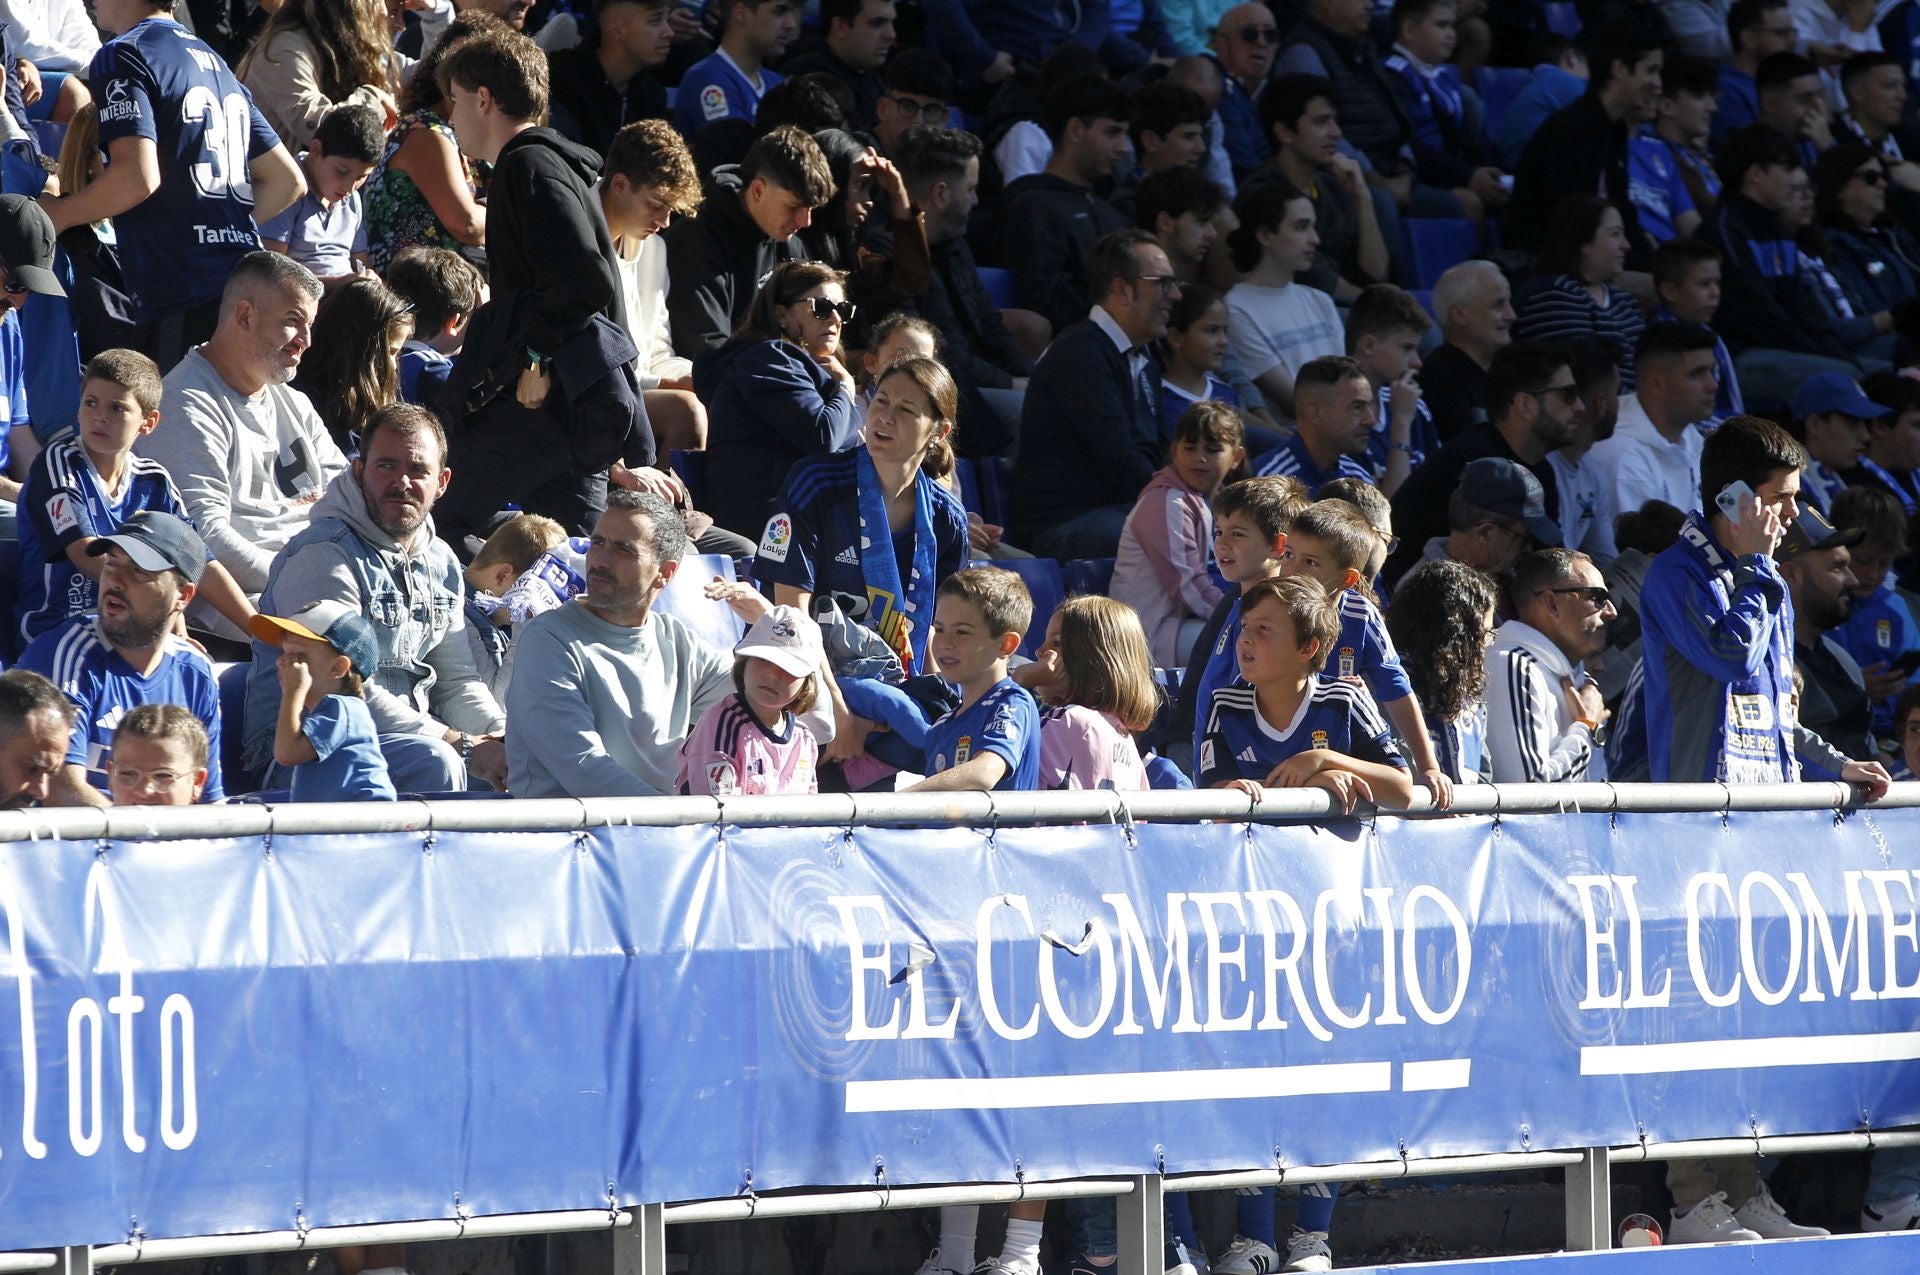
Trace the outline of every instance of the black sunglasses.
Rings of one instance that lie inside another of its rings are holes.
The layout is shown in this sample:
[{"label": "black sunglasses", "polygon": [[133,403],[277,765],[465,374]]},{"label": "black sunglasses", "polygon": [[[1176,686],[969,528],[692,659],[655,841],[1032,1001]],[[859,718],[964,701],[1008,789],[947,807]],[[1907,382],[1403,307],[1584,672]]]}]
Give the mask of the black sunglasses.
[{"label": "black sunglasses", "polygon": [[0,260],[0,270],[7,271],[7,277],[4,283],[0,283],[0,291],[9,296],[18,296],[26,294],[30,291],[29,287],[13,276],[11,267],[4,262]]},{"label": "black sunglasses", "polygon": [[1542,398],[1551,395],[1559,395],[1564,403],[1571,404],[1579,400],[1581,396],[1578,386],[1570,385],[1568,386],[1551,386],[1523,391],[1535,397]]},{"label": "black sunglasses", "polygon": [[1266,44],[1279,44],[1279,33],[1277,27],[1268,27],[1249,25],[1239,27],[1235,34],[1243,43],[1264,45]]},{"label": "black sunglasses", "polygon": [[1581,587],[1562,587],[1549,589],[1548,592],[1582,597],[1593,605],[1596,610],[1604,609],[1611,601],[1611,590],[1603,586],[1583,586]]},{"label": "black sunglasses", "polygon": [[857,311],[855,303],[845,301],[835,302],[823,297],[814,297],[806,300],[813,318],[824,320],[837,313],[843,323],[850,323]]},{"label": "black sunglasses", "polygon": [[1877,186],[1883,186],[1889,183],[1889,175],[1881,169],[1876,168],[1858,171],[1853,175],[1859,180],[1867,184]]}]

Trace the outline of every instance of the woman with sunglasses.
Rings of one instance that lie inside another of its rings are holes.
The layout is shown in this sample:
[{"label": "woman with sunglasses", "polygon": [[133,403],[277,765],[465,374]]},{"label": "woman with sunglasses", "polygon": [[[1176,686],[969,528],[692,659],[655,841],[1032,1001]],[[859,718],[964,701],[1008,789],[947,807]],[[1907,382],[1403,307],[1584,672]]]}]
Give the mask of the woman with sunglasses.
[{"label": "woman with sunglasses", "polygon": [[858,443],[855,379],[842,360],[841,332],[857,311],[845,298],[845,274],[819,262],[797,261],[778,265],[756,294],[739,329],[724,345],[697,355],[693,370],[694,389],[709,413],[707,511],[722,528],[749,534],[764,527],[790,468],[805,457],[845,451]]},{"label": "woman with sunglasses", "polygon": [[1920,290],[1920,244],[1891,216],[1889,175],[1882,159],[1863,142],[1838,144],[1821,157],[1814,174],[1816,222],[1822,229],[1828,249],[1825,261],[1858,310],[1867,314],[1891,310]]},{"label": "woman with sunglasses", "polygon": [[1587,337],[1602,338],[1618,349],[1621,394],[1634,391],[1634,350],[1646,322],[1635,298],[1613,283],[1625,270],[1629,244],[1620,212],[1596,195],[1570,194],[1557,204],[1536,257],[1536,278],[1521,292],[1513,329],[1514,341],[1564,343]]},{"label": "woman with sunglasses", "polygon": [[[1891,305],[1878,305],[1875,295],[1850,289],[1830,263],[1834,257],[1833,244],[1817,223],[1813,177],[1806,171],[1797,168],[1788,175],[1787,200],[1779,215],[1781,224],[1798,249],[1795,262],[1801,287],[1796,321],[1809,328],[1827,330],[1863,372],[1889,369],[1896,352]],[[1854,180],[1854,186],[1871,184]]]}]

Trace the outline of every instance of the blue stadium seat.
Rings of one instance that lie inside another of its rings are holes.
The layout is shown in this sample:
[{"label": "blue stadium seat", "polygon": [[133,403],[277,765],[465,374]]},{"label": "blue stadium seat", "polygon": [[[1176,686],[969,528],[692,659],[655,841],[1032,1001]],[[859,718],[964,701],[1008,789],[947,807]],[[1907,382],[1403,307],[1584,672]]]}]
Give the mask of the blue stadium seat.
[{"label": "blue stadium seat", "polygon": [[1034,558],[1030,559],[1009,559],[995,563],[1019,575],[1026,584],[1033,600],[1032,620],[1019,649],[1021,655],[1033,658],[1044,641],[1047,624],[1053,613],[1066,596],[1066,589],[1060,565],[1053,559]]},{"label": "blue stadium seat", "polygon": [[1480,252],[1479,238],[1472,223],[1464,219],[1409,218],[1406,224],[1419,289],[1432,289],[1441,274],[1451,266],[1474,257]]},{"label": "blue stadium seat", "polygon": [[968,129],[968,123],[966,113],[957,105],[950,105],[947,123],[947,128],[964,131]]},{"label": "blue stadium seat", "polygon": [[989,296],[996,306],[1005,309],[1017,306],[1015,279],[1012,272],[1005,268],[977,267],[979,277]]},{"label": "blue stadium seat", "polygon": [[244,726],[245,686],[250,666],[248,662],[220,663],[216,666],[221,718],[221,737],[220,760],[223,784],[230,799],[255,791],[260,776],[247,772],[242,761]]},{"label": "blue stadium seat", "polygon": [[1525,68],[1483,67],[1476,74],[1475,87],[1483,103],[1485,131],[1490,135],[1496,132],[1512,102],[1531,77],[1531,71]]},{"label": "blue stadium seat", "polygon": [[665,89],[667,106],[671,109],[677,103],[677,86],[670,86]]},{"label": "blue stadium seat", "polygon": [[1067,561],[1061,568],[1067,596],[1088,594],[1104,596],[1108,593],[1115,565],[1115,558],[1100,558]]},{"label": "blue stadium seat", "polygon": [[688,554],[683,558],[678,571],[662,592],[656,605],[663,613],[674,616],[722,651],[730,651],[744,634],[745,624],[728,605],[705,598],[704,589],[715,575],[731,581],[737,579],[734,561],[725,555]]},{"label": "blue stadium seat", "polygon": [[979,512],[985,522],[1003,527],[1007,525],[1011,484],[1012,460],[989,456],[975,462],[980,504]]},{"label": "blue stadium seat", "polygon": [[1545,23],[1550,31],[1572,39],[1580,33],[1581,25],[1575,2],[1549,2],[1541,6]]},{"label": "blue stadium seat", "polygon": [[981,486],[974,462],[966,459],[956,459],[956,477],[960,490],[963,507],[970,513],[979,515],[983,520],[987,520],[981,501]]},{"label": "blue stadium seat", "polygon": [[670,468],[679,476],[688,489],[695,509],[703,508],[707,496],[706,479],[708,455],[703,451],[672,450],[669,455]]},{"label": "blue stadium seat", "polygon": [[1413,290],[1410,294],[1421,306],[1428,315],[1437,319],[1433,309],[1433,292],[1429,289]]}]

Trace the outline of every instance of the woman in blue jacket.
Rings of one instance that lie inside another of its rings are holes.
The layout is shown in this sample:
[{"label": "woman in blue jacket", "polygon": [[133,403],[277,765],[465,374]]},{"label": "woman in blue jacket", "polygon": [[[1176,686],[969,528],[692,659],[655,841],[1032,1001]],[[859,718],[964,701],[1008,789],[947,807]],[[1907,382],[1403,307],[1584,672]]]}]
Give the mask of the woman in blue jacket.
[{"label": "woman in blue jacket", "polygon": [[693,371],[694,389],[710,413],[706,510],[719,526],[754,538],[764,527],[790,468],[802,458],[845,451],[857,443],[856,385],[841,357],[841,332],[854,313],[845,296],[844,274],[820,263],[801,261],[778,265],[758,291],[739,330],[724,345],[697,355]]},{"label": "woman in blue jacket", "polygon": [[1920,245],[1890,216],[1890,176],[1881,157],[1864,143],[1841,143],[1822,155],[1814,174],[1815,213],[1829,249],[1825,260],[1857,312],[1868,315],[1891,311],[1920,290]]}]

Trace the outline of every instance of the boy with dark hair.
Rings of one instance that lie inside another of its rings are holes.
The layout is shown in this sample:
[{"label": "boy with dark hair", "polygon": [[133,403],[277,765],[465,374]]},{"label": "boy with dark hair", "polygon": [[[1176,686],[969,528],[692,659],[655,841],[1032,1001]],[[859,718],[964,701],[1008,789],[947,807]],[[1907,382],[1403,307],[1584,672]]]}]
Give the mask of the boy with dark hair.
[{"label": "boy with dark hair", "polygon": [[1714,209],[1720,188],[1707,144],[1716,107],[1714,68],[1695,59],[1678,58],[1663,69],[1663,87],[1656,121],[1630,139],[1628,158],[1630,192],[1642,226],[1657,244],[1691,235]]},{"label": "boy with dark hair", "polygon": [[798,36],[802,6],[797,0],[724,0],[719,7],[721,32],[716,50],[687,69],[677,88],[673,119],[684,137],[691,139],[708,124],[725,119],[753,120],[763,95],[786,77],[765,67],[776,60]]},{"label": "boy with dark hair", "polygon": [[1166,79],[1145,85],[1134,94],[1128,128],[1135,159],[1134,167],[1116,180],[1109,200],[1123,213],[1132,215],[1137,188],[1149,177],[1168,170],[1200,168],[1208,156],[1207,126],[1213,114],[1202,97],[1191,89]]},{"label": "boy with dark hair", "polygon": [[902,136],[915,127],[938,127],[947,125],[955,92],[953,72],[946,62],[928,49],[900,49],[888,60],[884,73],[884,93],[876,104],[873,135],[881,154],[895,159]]},{"label": "boy with dark hair", "polygon": [[1392,262],[1366,178],[1357,160],[1339,150],[1343,135],[1337,116],[1331,82],[1317,75],[1282,75],[1271,81],[1259,104],[1262,126],[1273,147],[1272,158],[1247,177],[1239,189],[1244,197],[1266,185],[1282,182],[1303,193],[1313,207],[1318,245],[1311,268],[1296,280],[1341,300],[1352,300],[1362,288],[1387,279]]},{"label": "boy with dark hair", "polygon": [[1731,57],[1718,68],[1718,110],[1712,140],[1716,147],[1725,135],[1759,120],[1758,87],[1755,79],[1760,63],[1775,53],[1793,50],[1799,39],[1787,0],[1736,0],[1727,14],[1727,27],[1732,49]]},{"label": "boy with dark hair", "polygon": [[809,135],[791,126],[779,126],[756,141],[738,166],[723,166],[712,173],[712,187],[698,215],[666,233],[667,265],[674,285],[666,300],[673,348],[683,358],[723,344],[738,326],[762,280],[780,263],[807,257],[797,233],[811,224],[813,212],[830,200],[836,188],[825,155]]},{"label": "boy with dark hair", "polygon": [[1044,171],[1010,182],[1002,198],[1003,258],[1014,275],[1020,306],[1044,315],[1058,333],[1086,316],[1092,301],[1088,291],[1086,260],[1095,242],[1110,233],[1128,228],[1124,216],[1093,190],[1124,156],[1130,103],[1127,94],[1103,75],[1083,74],[1063,80],[1046,95],[1046,127],[1054,148]]},{"label": "boy with dark hair", "polygon": [[477,269],[463,257],[447,249],[418,245],[400,251],[387,272],[387,286],[413,307],[414,331],[404,344],[398,362],[400,396],[403,401],[424,405],[435,403],[464,340],[468,320],[478,306],[484,283]]},{"label": "boy with dark hair", "polygon": [[929,649],[941,675],[960,690],[961,705],[929,727],[926,743],[927,777],[907,791],[1025,791],[1038,786],[1039,744],[1039,710],[1030,693],[1007,676],[1008,664],[1032,621],[1032,598],[1018,575],[997,567],[974,567],[955,572],[939,585]]},{"label": "boy with dark hair", "polygon": [[596,7],[596,30],[573,48],[549,52],[550,122],[555,131],[597,153],[604,153],[622,124],[645,119],[666,119],[670,113],[666,91],[654,73],[666,63],[672,51],[674,0],[602,0]]},{"label": "boy with dark hair", "polygon": [[848,127],[864,132],[874,127],[878,102],[887,89],[881,74],[895,43],[895,0],[821,0],[818,17],[822,34],[803,37],[782,64],[784,75],[827,74],[845,85],[852,96],[854,107]]},{"label": "boy with dark hair", "polygon": [[[438,78],[452,106],[449,119],[463,153],[494,166],[489,188],[486,246],[494,301],[481,310],[447,387],[447,394],[491,386],[497,393],[463,420],[447,462],[456,477],[434,513],[441,532],[455,544],[511,502],[554,518],[577,533],[590,529],[605,506],[606,466],[614,459],[651,464],[655,447],[627,353],[618,359],[588,331],[597,324],[624,327],[625,309],[614,267],[612,240],[594,188],[600,157],[536,122],[547,114],[547,61],[537,45],[515,32],[494,32],[471,37],[441,63]],[[564,382],[555,401],[554,361],[563,353]],[[485,345],[474,339],[489,319]]]},{"label": "boy with dark hair", "polygon": [[305,186],[299,167],[219,54],[172,20],[170,0],[117,0],[98,16],[115,37],[94,58],[86,79],[97,90],[99,143],[109,163],[98,178],[78,192],[41,201],[57,231],[113,219],[137,345],[167,372],[191,346],[212,335],[227,277],[239,258],[260,246],[255,220],[270,220],[294,202]]},{"label": "boy with dark hair", "polygon": [[[1650,318],[1650,323],[1671,322],[1693,323],[1710,329],[1719,307],[1722,282],[1722,260],[1719,250],[1701,239],[1681,238],[1664,243],[1655,255],[1653,275],[1659,304]],[[1714,413],[1702,426],[1706,433],[1726,419],[1745,412],[1731,353],[1716,333],[1715,357],[1719,388]]]},{"label": "boy with dark hair", "polygon": [[259,227],[263,247],[292,257],[310,270],[328,291],[356,278],[372,277],[367,260],[367,236],[359,190],[383,153],[384,132],[379,114],[371,106],[355,104],[338,106],[324,116],[308,146],[298,157],[307,190],[281,213]]},{"label": "boy with dark hair", "polygon": [[1155,235],[1166,252],[1175,274],[1183,283],[1201,281],[1206,259],[1218,236],[1217,214],[1227,202],[1225,193],[1196,167],[1182,166],[1151,173],[1136,189],[1133,213],[1137,227]]},{"label": "boy with dark hair", "polygon": [[1762,60],[1756,74],[1758,120],[1794,144],[1802,164],[1811,170],[1821,152],[1832,144],[1825,88],[1816,62],[1793,51],[1782,51]]},{"label": "boy with dark hair", "polygon": [[1851,547],[1852,605],[1847,619],[1827,634],[1858,663],[1867,693],[1873,702],[1872,733],[1877,740],[1898,742],[1894,717],[1895,698],[1903,693],[1915,674],[1898,666],[1902,656],[1920,650],[1920,628],[1905,594],[1898,587],[1893,565],[1905,557],[1908,549],[1908,516],[1898,496],[1876,485],[1848,488],[1834,498],[1831,511],[1833,527],[1842,532],[1858,532],[1861,538]]},{"label": "boy with dark hair", "polygon": [[1385,495],[1391,496],[1408,474],[1440,447],[1440,440],[1416,377],[1423,364],[1418,351],[1421,339],[1432,326],[1432,320],[1410,294],[1390,284],[1379,284],[1362,291],[1349,309],[1345,334],[1346,351],[1376,389],[1379,416],[1364,456]]},{"label": "boy with dark hair", "polygon": [[1478,221],[1505,202],[1506,188],[1500,168],[1485,161],[1482,138],[1475,134],[1480,122],[1469,118],[1459,69],[1449,63],[1457,41],[1455,0],[1395,0],[1388,19],[1395,43],[1384,64],[1393,75],[1395,93],[1411,124],[1411,145],[1419,182],[1453,192],[1468,219]]}]

